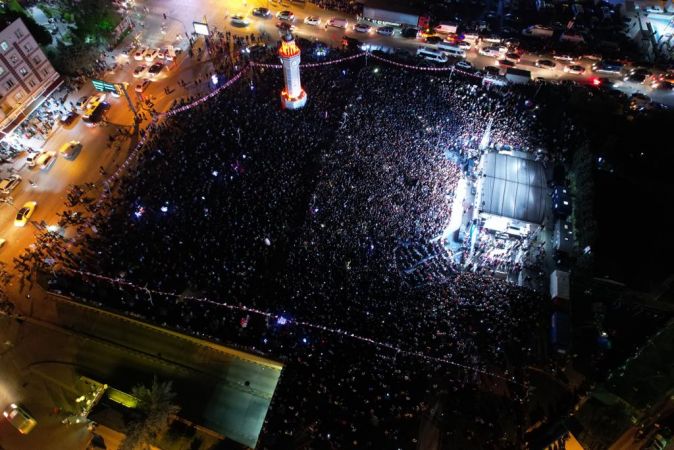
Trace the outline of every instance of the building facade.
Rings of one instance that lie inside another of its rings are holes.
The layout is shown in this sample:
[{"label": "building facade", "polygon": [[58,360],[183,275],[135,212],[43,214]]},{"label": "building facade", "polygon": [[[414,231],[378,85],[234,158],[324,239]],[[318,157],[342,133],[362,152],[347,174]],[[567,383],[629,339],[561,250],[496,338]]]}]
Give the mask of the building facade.
[{"label": "building facade", "polygon": [[21,19],[16,19],[0,31],[0,140],[8,134],[55,90],[62,82],[61,77],[55,70]]}]

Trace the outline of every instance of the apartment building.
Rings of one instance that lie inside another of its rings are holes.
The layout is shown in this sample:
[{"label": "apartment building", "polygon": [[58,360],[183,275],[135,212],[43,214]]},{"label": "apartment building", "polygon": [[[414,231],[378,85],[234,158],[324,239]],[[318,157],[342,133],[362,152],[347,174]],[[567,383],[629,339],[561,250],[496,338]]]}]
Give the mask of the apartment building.
[{"label": "apartment building", "polygon": [[10,23],[0,23],[0,27],[4,27],[0,32],[0,140],[4,138],[10,133],[62,83],[61,77],[55,70],[21,19],[17,19]]}]

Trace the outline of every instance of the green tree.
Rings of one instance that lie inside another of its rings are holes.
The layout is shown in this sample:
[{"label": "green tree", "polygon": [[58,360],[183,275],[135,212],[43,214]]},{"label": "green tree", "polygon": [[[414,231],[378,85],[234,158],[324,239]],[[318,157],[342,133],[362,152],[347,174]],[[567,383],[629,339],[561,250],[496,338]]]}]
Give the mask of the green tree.
[{"label": "green tree", "polygon": [[112,3],[107,0],[83,0],[79,1],[71,0],[66,0],[66,6],[73,15],[76,26],[75,34],[88,43],[98,43],[105,42],[110,36],[112,32],[122,19],[119,13],[113,8]]},{"label": "green tree", "polygon": [[146,447],[153,442],[168,429],[170,416],[177,414],[181,408],[174,404],[175,394],[172,389],[172,381],[159,382],[155,376],[150,387],[139,385],[132,388],[132,393],[139,401],[138,407],[139,419],[132,422],[126,430],[126,437],[120,446],[120,450],[133,450]]}]

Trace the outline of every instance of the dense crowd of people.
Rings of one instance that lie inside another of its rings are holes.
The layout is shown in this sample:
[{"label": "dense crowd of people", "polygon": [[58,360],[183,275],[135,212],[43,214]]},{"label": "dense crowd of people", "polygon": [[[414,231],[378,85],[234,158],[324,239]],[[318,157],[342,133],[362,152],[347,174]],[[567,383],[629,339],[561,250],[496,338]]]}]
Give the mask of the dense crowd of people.
[{"label": "dense crowd of people", "polygon": [[[465,163],[482,137],[487,121],[491,121],[493,143],[502,140],[528,148],[530,119],[511,110],[525,109],[525,95],[481,87],[475,80],[437,76],[385,67],[363,67],[356,62],[302,71],[303,84],[311,99],[303,110],[290,112],[279,109],[280,70],[256,71],[213,100],[160,123],[151,133],[135,166],[118,182],[116,191],[91,219],[96,231],[63,266],[119,278],[139,286],[116,285],[77,274],[53,281],[58,289],[143,316],[156,323],[206,335],[226,343],[284,360],[286,365],[263,430],[261,448],[290,448],[310,442],[312,448],[415,448],[421,439],[431,439],[438,426],[460,448],[515,448],[521,432],[515,410],[526,394],[521,368],[541,358],[540,335],[545,319],[544,303],[537,293],[480,273],[461,271],[439,238],[449,220],[454,193]],[[201,296],[269,311],[278,319],[238,312],[211,304],[149,293],[149,289]],[[300,320],[339,331],[295,325]],[[352,333],[375,342],[352,339]]]}]

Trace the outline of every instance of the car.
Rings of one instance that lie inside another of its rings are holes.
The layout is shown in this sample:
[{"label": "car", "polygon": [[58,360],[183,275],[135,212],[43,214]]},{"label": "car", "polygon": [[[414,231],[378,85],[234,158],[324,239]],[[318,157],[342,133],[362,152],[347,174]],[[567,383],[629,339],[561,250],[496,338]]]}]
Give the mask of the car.
[{"label": "car", "polygon": [[568,62],[572,62],[576,60],[577,59],[572,56],[567,54],[555,54],[554,56],[553,54],[553,59],[556,60],[564,61]]},{"label": "car", "polygon": [[556,63],[550,60],[544,59],[538,59],[540,60],[536,60],[535,65],[536,67],[551,70],[555,68],[556,67]]},{"label": "car", "polygon": [[92,127],[96,126],[99,123],[104,119],[104,115],[107,110],[111,104],[103,102],[96,107],[92,112],[90,116],[82,118],[87,126]]},{"label": "car", "polygon": [[294,31],[296,27],[292,24],[288,22],[282,21],[277,21],[276,26],[280,31],[283,34],[290,31]]},{"label": "car", "polygon": [[7,242],[5,238],[0,238],[0,248],[4,247],[4,246],[6,243]]},{"label": "car", "polygon": [[74,140],[67,142],[62,145],[59,150],[60,154],[65,158],[70,160],[74,159],[82,148],[80,141]]},{"label": "car", "polygon": [[142,93],[150,86],[151,82],[150,80],[146,79],[140,83],[136,84],[135,88],[135,92],[138,93]]},{"label": "car", "polygon": [[9,177],[0,181],[0,193],[7,195],[11,193],[21,181],[22,177],[17,174],[14,174]]},{"label": "car", "polygon": [[362,42],[357,39],[349,37],[350,36],[343,36],[342,41],[342,45],[344,48],[351,49],[360,49]]},{"label": "car", "polygon": [[627,82],[638,83],[642,83],[647,79],[647,75],[637,72],[638,73],[629,74],[623,77],[623,81]]},{"label": "car", "polygon": [[[22,434],[28,434],[37,426],[37,422],[22,406],[12,403],[3,412],[3,416]],[[28,202],[34,204],[36,202]]]},{"label": "car", "polygon": [[484,69],[485,72],[490,75],[500,75],[500,70],[498,67],[490,66],[485,66]]},{"label": "car", "polygon": [[630,98],[630,106],[629,104],[631,110],[640,110],[647,106],[651,101],[650,97],[644,94],[638,93],[633,93]]},{"label": "car", "polygon": [[328,26],[337,28],[346,29],[348,25],[348,20],[346,19],[334,17],[329,20],[327,24]]},{"label": "car", "polygon": [[66,113],[61,115],[59,119],[60,123],[64,125],[69,125],[73,123],[78,116],[77,112],[72,111],[68,113]]},{"label": "car", "polygon": [[412,39],[416,39],[419,31],[417,28],[413,27],[406,27],[408,28],[404,28],[401,32],[401,36],[404,38]]},{"label": "car", "polygon": [[497,63],[500,67],[510,68],[515,67],[516,63],[508,59],[499,59],[498,58]]},{"label": "car", "polygon": [[136,78],[140,77],[144,75],[147,69],[147,66],[145,65],[140,65],[136,67],[133,72],[133,76]]},{"label": "car", "polygon": [[37,160],[41,153],[41,152],[37,151],[39,152],[35,152],[29,153],[29,154],[26,159],[27,166],[31,168],[36,166],[36,162]]},{"label": "car", "polygon": [[294,13],[288,10],[282,10],[284,11],[279,11],[276,15],[277,18],[281,20],[289,21],[291,22],[295,20],[295,18]]},{"label": "car", "polygon": [[664,11],[662,7],[655,5],[650,5],[645,8],[645,12],[649,13],[660,14],[664,13]]},{"label": "car", "polygon": [[141,48],[143,47],[139,48],[134,52],[134,59],[138,61],[142,61],[144,59],[145,53],[146,53],[148,49],[146,48]]},{"label": "car", "polygon": [[46,171],[52,167],[56,161],[57,155],[55,151],[46,151],[48,152],[41,153],[39,157],[37,158],[36,163],[40,168],[41,170]]},{"label": "car", "polygon": [[85,111],[88,110],[96,108],[97,106],[103,102],[104,102],[107,97],[108,96],[104,93],[100,92],[90,97],[84,106]]},{"label": "car", "polygon": [[241,15],[234,15],[232,16],[231,17],[231,24],[236,26],[243,27],[248,26],[250,22],[247,18]]},{"label": "car", "polygon": [[265,44],[261,43],[257,43],[249,46],[241,51],[250,55],[253,57],[264,55],[269,51],[269,49]]},{"label": "car", "polygon": [[425,38],[425,42],[431,44],[437,44],[441,42],[443,42],[443,38],[439,36],[434,36],[436,35],[432,36],[429,36]]},{"label": "car", "polygon": [[394,28],[390,26],[384,26],[377,28],[377,34],[385,36],[393,36],[394,34]]},{"label": "car", "polygon": [[164,64],[162,63],[154,63],[148,70],[148,76],[153,77],[160,73],[164,66]]},{"label": "car", "polygon": [[316,26],[320,25],[321,21],[320,17],[316,16],[308,16],[304,19],[304,23],[308,25],[315,26]]},{"label": "car", "polygon": [[257,7],[252,10],[252,15],[265,18],[271,17],[271,12],[268,8],[262,7]]},{"label": "car", "polygon": [[580,75],[584,73],[585,72],[585,68],[584,67],[580,65],[575,64],[573,65],[569,65],[564,67],[563,71],[567,73]]},{"label": "car", "polygon": [[82,111],[84,108],[89,99],[89,96],[85,96],[87,95],[80,97],[75,104],[76,109]]},{"label": "car", "polygon": [[[15,218],[14,225],[17,227],[24,227],[30,218],[33,214],[38,202],[32,201],[27,202],[19,209]],[[11,411],[9,414],[7,410],[2,414],[9,418],[11,415]],[[21,430],[19,427],[15,425],[20,432]],[[16,406],[13,410],[17,410]]]},{"label": "car", "polygon": [[372,31],[372,27],[370,25],[362,23],[358,23],[353,26],[354,31],[362,33],[368,33]]},{"label": "car", "polygon": [[456,46],[465,51],[467,51],[471,49],[472,48],[472,44],[470,42],[463,40],[465,41],[460,41],[455,44]]},{"label": "car", "polygon": [[638,67],[630,70],[629,74],[639,74],[643,75],[647,77],[652,75],[652,73],[649,69],[642,67]]},{"label": "car", "polygon": [[156,49],[148,49],[145,54],[144,56],[144,60],[147,62],[152,62],[156,58],[158,54],[158,50]]},{"label": "car", "polygon": [[471,70],[473,69],[473,65],[469,62],[465,60],[461,60],[456,63],[455,63],[454,67],[461,70]]},{"label": "car", "polygon": [[515,63],[519,63],[521,58],[519,54],[514,52],[510,52],[505,54],[505,58]]},{"label": "car", "polygon": [[674,83],[670,82],[666,80],[655,80],[651,83],[651,87],[652,89],[665,90],[672,90],[674,87]]}]

